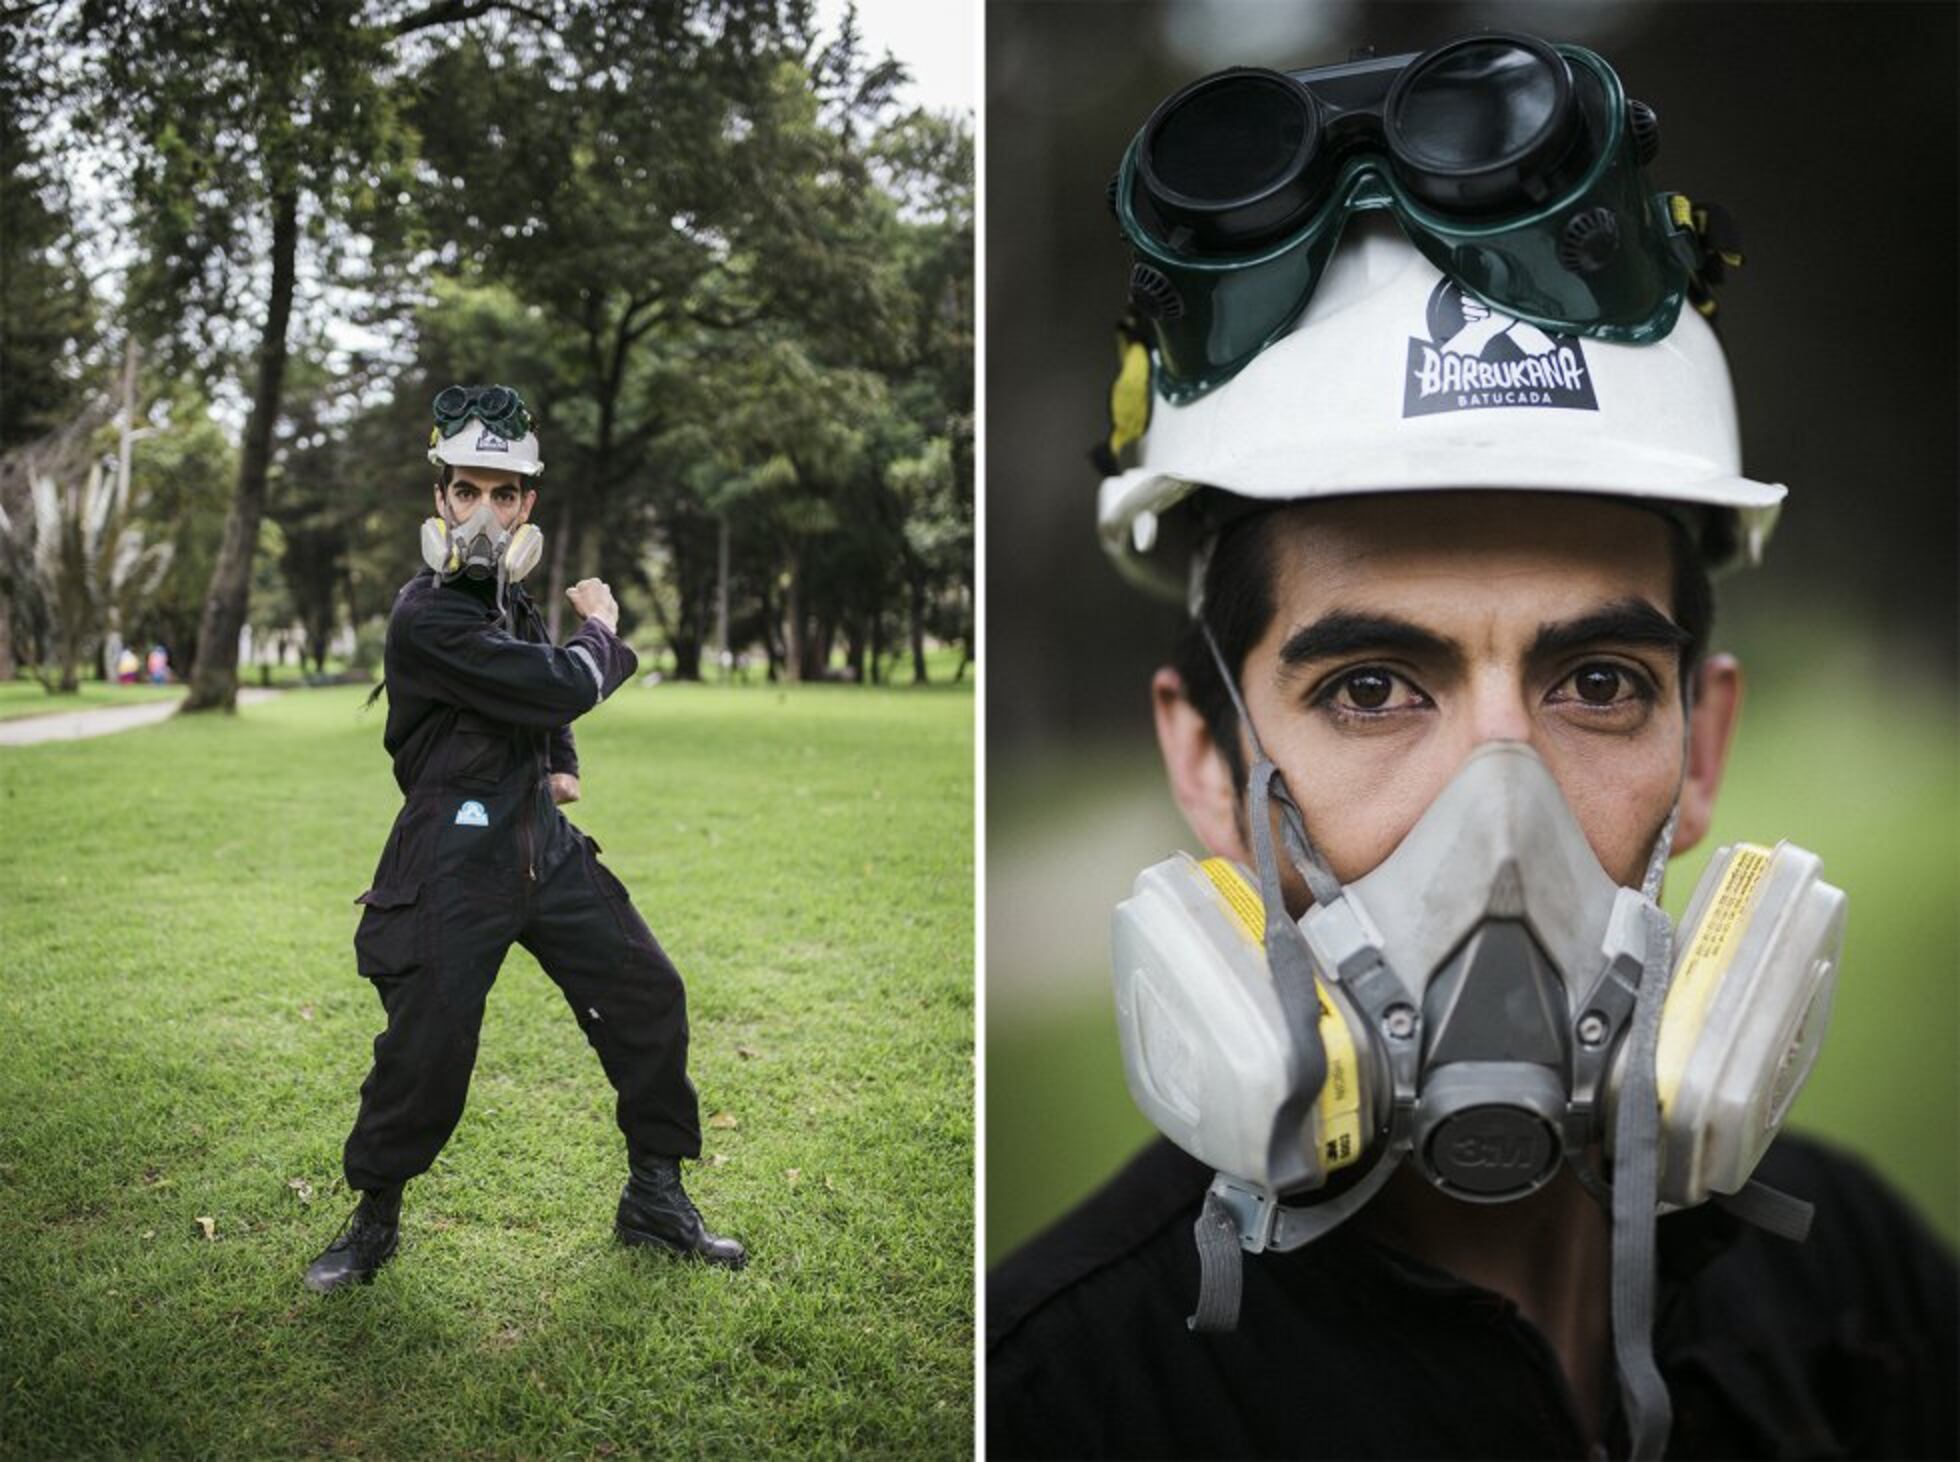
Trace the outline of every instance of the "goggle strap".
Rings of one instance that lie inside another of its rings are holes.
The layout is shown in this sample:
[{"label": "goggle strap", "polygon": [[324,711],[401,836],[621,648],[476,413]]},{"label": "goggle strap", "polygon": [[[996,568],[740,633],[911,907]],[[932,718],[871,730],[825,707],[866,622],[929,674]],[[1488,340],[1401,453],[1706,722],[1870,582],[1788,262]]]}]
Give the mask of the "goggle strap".
[{"label": "goggle strap", "polygon": [[1109,398],[1111,427],[1106,439],[1093,445],[1089,453],[1092,463],[1106,476],[1116,476],[1122,471],[1121,456],[1125,449],[1143,436],[1149,425],[1152,406],[1150,354],[1147,335],[1134,313],[1125,316],[1116,326],[1117,375],[1111,387]]},{"label": "goggle strap", "polygon": [[1718,311],[1713,289],[1724,281],[1727,269],[1743,267],[1745,260],[1738,227],[1731,212],[1718,203],[1696,203],[1685,194],[1674,193],[1667,196],[1667,217],[1687,243],[1692,257],[1689,263],[1689,299],[1699,313],[1711,319]]}]

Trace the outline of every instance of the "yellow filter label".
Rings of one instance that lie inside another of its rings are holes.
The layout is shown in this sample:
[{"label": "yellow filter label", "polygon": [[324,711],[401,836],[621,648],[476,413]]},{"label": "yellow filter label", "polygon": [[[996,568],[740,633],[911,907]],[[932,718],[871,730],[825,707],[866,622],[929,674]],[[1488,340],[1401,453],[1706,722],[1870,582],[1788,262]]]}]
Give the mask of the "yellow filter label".
[{"label": "yellow filter label", "polygon": [[[1330,1172],[1356,1162],[1363,1154],[1365,1137],[1362,1120],[1362,1097],[1355,1041],[1344,1018],[1329,996],[1325,982],[1316,976],[1315,983],[1319,1014],[1319,1028],[1327,1063],[1326,1077],[1316,1102],[1323,1169]],[[1230,916],[1249,943],[1263,950],[1264,910],[1260,896],[1236,865],[1227,859],[1211,858],[1198,864],[1220,896]]]},{"label": "yellow filter label", "polygon": [[1222,897],[1227,909],[1247,940],[1256,947],[1263,947],[1264,912],[1260,896],[1234,863],[1224,858],[1209,858],[1198,865]]},{"label": "yellow filter label", "polygon": [[1663,1113],[1670,1109],[1689,1058],[1698,1041],[1712,999],[1727,974],[1759,896],[1771,862],[1772,850],[1756,844],[1738,844],[1680,959],[1666,998],[1656,1056],[1657,1093]]}]

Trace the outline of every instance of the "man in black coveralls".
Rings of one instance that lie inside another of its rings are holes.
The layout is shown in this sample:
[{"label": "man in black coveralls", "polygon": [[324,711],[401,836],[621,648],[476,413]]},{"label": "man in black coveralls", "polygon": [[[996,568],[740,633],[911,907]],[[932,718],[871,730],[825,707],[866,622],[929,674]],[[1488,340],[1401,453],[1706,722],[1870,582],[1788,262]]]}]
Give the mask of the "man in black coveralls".
[{"label": "man in black coveralls", "polygon": [[708,1233],[680,1182],[679,1159],[699,1156],[697,1097],[686,1073],[688,1030],[683,983],[617,880],[597,859],[598,846],[556,809],[580,795],[572,723],[634,675],[638,659],[616,633],[618,606],[606,583],[588,578],[567,591],[583,622],[562,648],[552,645],[540,611],[516,581],[536,563],[542,538],[528,523],[537,493],[525,483],[543,468],[524,404],[507,387],[450,388],[437,397],[430,460],[440,465],[435,518],[424,526],[424,557],[433,565],[399,590],[388,626],[384,667],[389,706],[384,741],[405,799],[368,888],[354,945],[359,973],[374,981],[387,1015],[343,1157],[347,1184],[362,1195],[352,1218],[306,1273],[307,1288],[323,1293],[369,1279],[395,1253],[403,1184],[429,1168],[463,1113],[485,1002],[509,945],[521,942],[560,987],[618,1093],[617,1119],[627,1141],[631,1175],[620,1200],[616,1229],[619,1240],[740,1268],[747,1256],[738,1241]]}]

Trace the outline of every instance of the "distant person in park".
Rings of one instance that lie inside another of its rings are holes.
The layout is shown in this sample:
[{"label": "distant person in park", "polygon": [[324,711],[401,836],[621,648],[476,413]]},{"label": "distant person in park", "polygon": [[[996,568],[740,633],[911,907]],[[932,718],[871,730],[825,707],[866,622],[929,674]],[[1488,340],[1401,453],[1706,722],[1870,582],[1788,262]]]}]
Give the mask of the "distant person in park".
[{"label": "distant person in park", "polygon": [[1649,185],[1656,122],[1591,51],[1487,31],[1426,51],[1284,74],[1242,67],[1196,82],[1159,105],[1131,145],[1109,199],[1136,257],[1098,513],[1101,542],[1127,578],[1188,611],[1181,647],[1150,685],[1168,788],[1207,857],[1176,854],[1141,871],[1111,926],[1116,1021],[1130,1095],[1163,1137],[989,1279],[988,1453],[1013,1457],[1955,1457],[1960,1290],[1951,1253],[1890,1188],[1845,1152],[1778,1131],[1824,1040],[1847,903],[1815,856],[1784,842],[1718,848],[1676,927],[1657,901],[1669,857],[1708,838],[1742,699],[1740,665],[1709,650],[1713,574],[1761,558],[1786,490],[1744,476],[1729,368],[1705,314],[1735,245],[1720,212]]},{"label": "distant person in park", "polygon": [[137,684],[142,663],[133,647],[125,646],[118,656],[116,666],[116,675],[118,683],[128,685]]},{"label": "distant person in park", "polygon": [[405,800],[378,862],[354,941],[358,972],[373,981],[387,1015],[344,1154],[345,1179],[361,1200],[341,1232],[307,1269],[306,1286],[321,1293],[368,1280],[396,1251],[404,1184],[430,1167],[463,1114],[486,999],[510,944],[521,942],[559,986],[618,1093],[617,1120],[626,1140],[630,1173],[617,1208],[618,1240],[737,1269],[747,1260],[741,1243],[709,1232],[683,1187],[679,1163],[701,1150],[696,1094],[687,1076],[688,1026],[683,983],[615,876],[598,861],[599,846],[557,811],[581,794],[572,723],[633,677],[638,658],[617,633],[618,604],[604,581],[584,579],[566,592],[583,621],[563,648],[552,645],[542,616],[519,582],[540,560],[543,535],[530,522],[542,460],[529,412],[512,389],[453,386],[436,396],[429,459],[441,468],[421,545],[427,567],[398,592],[387,631],[382,686],[389,700],[384,740]]},{"label": "distant person in park", "polygon": [[168,676],[168,654],[161,644],[153,646],[147,657],[147,670],[151,683],[159,686],[166,683]]}]

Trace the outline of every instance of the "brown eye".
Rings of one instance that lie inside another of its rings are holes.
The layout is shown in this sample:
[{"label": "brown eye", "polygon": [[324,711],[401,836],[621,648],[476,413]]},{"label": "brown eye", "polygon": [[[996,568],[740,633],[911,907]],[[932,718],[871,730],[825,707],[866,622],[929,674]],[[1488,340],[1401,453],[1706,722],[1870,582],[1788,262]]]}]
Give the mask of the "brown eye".
[{"label": "brown eye", "polygon": [[1379,709],[1388,703],[1393,687],[1391,676],[1373,671],[1363,671],[1348,677],[1343,684],[1350,704],[1360,709],[1369,710]]},{"label": "brown eye", "polygon": [[1620,672],[1608,666],[1591,666],[1577,672],[1573,679],[1574,689],[1581,700],[1591,704],[1602,705],[1610,704],[1619,696],[1624,680]]}]

